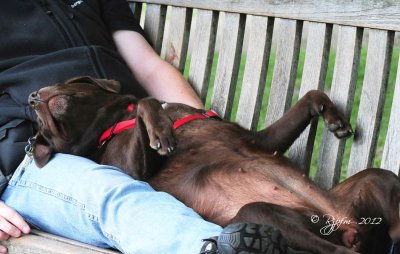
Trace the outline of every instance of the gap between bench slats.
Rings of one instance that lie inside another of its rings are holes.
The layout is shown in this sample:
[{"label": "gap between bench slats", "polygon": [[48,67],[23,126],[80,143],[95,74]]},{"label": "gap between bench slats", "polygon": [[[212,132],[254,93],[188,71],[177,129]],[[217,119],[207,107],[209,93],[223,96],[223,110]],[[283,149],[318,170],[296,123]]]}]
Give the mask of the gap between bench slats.
[{"label": "gap between bench slats", "polygon": [[[360,59],[360,54],[362,39],[362,34],[363,30],[360,28],[343,26],[339,26],[337,47],[333,78],[330,94],[330,98],[338,107],[343,112],[345,112],[345,116],[349,118],[354,98],[355,89]],[[345,142],[346,141],[337,139],[334,135],[325,128],[323,134],[318,161],[318,168],[315,180],[321,187],[328,189],[339,181],[340,172]]]},{"label": "gap between bench slats", "polygon": [[[330,43],[331,45],[332,30],[333,26],[328,24],[310,22],[308,26],[308,34],[307,43],[304,66],[301,85],[299,93],[299,99],[310,90],[316,89],[323,90],[325,82],[326,75],[329,57]],[[304,131],[291,147],[289,150],[289,157],[302,169],[304,173],[308,175],[309,171],[318,121],[316,117]]]},{"label": "gap between bench slats", "polygon": [[368,52],[367,56],[365,74],[360,102],[354,140],[351,151],[349,163],[348,177],[354,174],[361,170],[371,166],[375,153],[385,97],[393,46],[394,34],[393,32],[381,30],[370,30],[369,35]]}]

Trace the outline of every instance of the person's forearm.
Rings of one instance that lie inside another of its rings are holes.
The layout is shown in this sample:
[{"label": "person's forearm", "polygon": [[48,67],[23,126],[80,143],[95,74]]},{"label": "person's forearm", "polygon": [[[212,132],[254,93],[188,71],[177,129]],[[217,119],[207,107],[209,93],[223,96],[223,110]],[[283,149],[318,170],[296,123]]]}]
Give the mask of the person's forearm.
[{"label": "person's forearm", "polygon": [[180,72],[176,70],[173,66],[166,62],[162,61],[155,69],[154,71],[158,73],[157,75],[149,75],[146,80],[141,80],[144,86],[150,95],[160,100],[170,102],[178,102],[186,104],[198,108],[204,108],[203,104],[193,89],[183,77]]},{"label": "person's forearm", "polygon": [[183,77],[182,74],[171,65],[161,59],[141,35],[135,32],[129,31],[117,31],[113,33],[113,37],[118,50],[132,71],[137,80],[149,94],[151,96],[162,101],[183,103],[198,108],[202,108],[204,107],[201,101],[193,89]]}]

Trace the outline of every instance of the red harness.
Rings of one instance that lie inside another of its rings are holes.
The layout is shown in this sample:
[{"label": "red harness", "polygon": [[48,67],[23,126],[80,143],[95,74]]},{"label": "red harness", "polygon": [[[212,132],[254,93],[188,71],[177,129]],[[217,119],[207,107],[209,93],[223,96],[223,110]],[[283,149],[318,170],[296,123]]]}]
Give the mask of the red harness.
[{"label": "red harness", "polygon": [[[113,126],[108,129],[100,136],[99,143],[99,147],[101,147],[102,146],[116,135],[128,129],[133,129],[136,123],[136,118],[132,119],[115,123]],[[184,117],[175,121],[173,125],[173,129],[177,129],[183,125],[197,119],[208,119],[206,118],[220,119],[220,118],[216,112],[212,111],[207,111],[205,112],[200,114],[196,114]],[[133,112],[134,108],[134,104],[130,104],[127,109],[129,112]]]}]

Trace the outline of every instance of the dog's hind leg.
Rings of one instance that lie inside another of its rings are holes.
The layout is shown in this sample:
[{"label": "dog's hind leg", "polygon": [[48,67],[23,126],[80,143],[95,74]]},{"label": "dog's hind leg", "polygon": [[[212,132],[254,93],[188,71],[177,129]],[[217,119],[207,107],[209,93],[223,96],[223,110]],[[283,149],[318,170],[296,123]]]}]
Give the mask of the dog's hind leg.
[{"label": "dog's hind leg", "polygon": [[268,151],[272,153],[276,151],[283,154],[293,143],[308,125],[314,117],[322,116],[328,128],[339,138],[344,138],[350,136],[353,132],[349,123],[336,107],[326,94],[321,91],[315,90],[310,91],[304,96],[286,113],[276,122],[258,133],[262,137],[257,142]]},{"label": "dog's hind leg", "polygon": [[[311,253],[320,254],[338,253],[349,254],[354,254],[355,252],[343,246],[335,244],[318,236],[313,231],[319,232],[319,227],[324,226],[319,223],[312,223],[311,218],[289,208],[268,203],[262,202],[255,202],[243,206],[238,212],[236,216],[232,219],[231,223],[242,222],[249,222],[268,225],[279,229],[290,247],[297,250],[308,251]],[[341,232],[334,232],[330,236],[330,240],[340,243]],[[307,253],[305,252],[296,252],[295,253]],[[292,253],[289,249],[287,253]]]}]

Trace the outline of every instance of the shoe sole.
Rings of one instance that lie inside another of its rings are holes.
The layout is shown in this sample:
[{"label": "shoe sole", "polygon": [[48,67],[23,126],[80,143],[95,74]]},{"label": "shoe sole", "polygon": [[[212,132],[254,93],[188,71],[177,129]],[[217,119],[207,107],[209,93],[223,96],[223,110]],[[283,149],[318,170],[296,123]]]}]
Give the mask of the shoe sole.
[{"label": "shoe sole", "polygon": [[219,254],[285,254],[287,250],[287,245],[286,241],[282,236],[279,230],[269,226],[250,223],[238,223],[229,225],[224,229],[218,239],[217,243]]}]

